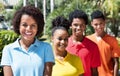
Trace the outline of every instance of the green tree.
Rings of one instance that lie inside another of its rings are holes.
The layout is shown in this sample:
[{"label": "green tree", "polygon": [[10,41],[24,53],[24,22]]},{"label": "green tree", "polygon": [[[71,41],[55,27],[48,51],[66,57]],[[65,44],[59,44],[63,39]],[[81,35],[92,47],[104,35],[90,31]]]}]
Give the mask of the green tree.
[{"label": "green tree", "polygon": [[118,32],[120,32],[119,30],[120,24],[120,7],[119,3],[120,5],[120,0],[105,0],[101,8],[102,8],[102,9],[106,15],[107,16],[107,20],[110,25],[108,25],[112,32],[113,32],[116,38],[118,36]]},{"label": "green tree", "polygon": [[2,2],[0,0],[0,15],[4,9],[4,6]]},{"label": "green tree", "polygon": [[[102,11],[105,15],[107,18],[107,26],[106,28],[111,30],[115,36],[118,36],[119,29],[117,28],[120,27],[120,8],[119,3],[120,5],[120,0],[61,0],[59,1],[55,0],[55,10],[47,16],[46,30],[46,34],[50,35],[51,25],[51,23],[52,19],[59,15],[62,15],[66,17],[67,19],[68,17],[69,12],[70,12],[75,9],[79,9],[83,10],[88,14],[89,18],[89,21],[90,19],[90,15],[92,11],[97,10],[97,9]],[[86,32],[86,35],[93,33],[94,31],[90,25],[90,22],[89,23],[88,25],[85,34]],[[107,29],[106,32],[108,32]],[[56,3],[57,2],[59,3]]]},{"label": "green tree", "polygon": [[[8,30],[10,31],[6,30],[0,30],[0,62],[1,60],[2,54],[2,50],[4,47],[4,46],[13,42],[18,38],[18,35],[13,32],[14,31]],[[3,76],[2,66],[1,68],[0,66],[0,76]]]}]

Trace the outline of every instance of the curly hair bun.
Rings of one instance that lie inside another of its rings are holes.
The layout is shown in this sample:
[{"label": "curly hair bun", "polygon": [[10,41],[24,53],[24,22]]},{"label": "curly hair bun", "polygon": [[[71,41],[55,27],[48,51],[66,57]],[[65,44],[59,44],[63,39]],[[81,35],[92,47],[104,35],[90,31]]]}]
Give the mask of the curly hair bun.
[{"label": "curly hair bun", "polygon": [[52,28],[57,27],[63,27],[67,29],[69,29],[70,24],[68,20],[62,16],[60,16],[56,17],[54,20],[53,18],[52,24]]}]

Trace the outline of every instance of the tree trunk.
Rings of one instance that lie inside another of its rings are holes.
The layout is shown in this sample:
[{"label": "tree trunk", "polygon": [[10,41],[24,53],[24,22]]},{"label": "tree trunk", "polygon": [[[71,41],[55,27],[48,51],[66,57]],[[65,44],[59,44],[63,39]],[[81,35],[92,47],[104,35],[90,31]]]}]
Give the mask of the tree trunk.
[{"label": "tree trunk", "polygon": [[26,6],[27,4],[27,0],[23,0],[23,6]]},{"label": "tree trunk", "polygon": [[35,7],[37,7],[37,0],[35,0]]},{"label": "tree trunk", "polygon": [[[46,0],[43,0],[43,10],[44,20],[46,23]],[[45,27],[47,26],[44,26],[44,35],[45,33]]]},{"label": "tree trunk", "polygon": [[50,0],[50,11],[52,12],[54,9],[54,0]]}]

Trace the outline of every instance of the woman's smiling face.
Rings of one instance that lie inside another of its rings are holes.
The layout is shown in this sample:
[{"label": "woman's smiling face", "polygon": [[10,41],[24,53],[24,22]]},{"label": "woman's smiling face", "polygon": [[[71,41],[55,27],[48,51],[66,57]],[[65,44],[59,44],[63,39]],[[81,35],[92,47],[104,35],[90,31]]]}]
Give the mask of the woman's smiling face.
[{"label": "woman's smiling face", "polygon": [[66,48],[68,43],[68,36],[69,38],[68,32],[62,29],[57,29],[54,33],[53,38],[52,36],[52,40],[54,47],[54,49],[57,51],[62,51],[60,52],[65,51]]},{"label": "woman's smiling face", "polygon": [[37,31],[38,27],[36,21],[30,16],[26,14],[24,14],[23,16],[22,14],[20,25],[20,29],[19,27],[21,38],[28,41],[33,41],[35,36],[36,36]]}]

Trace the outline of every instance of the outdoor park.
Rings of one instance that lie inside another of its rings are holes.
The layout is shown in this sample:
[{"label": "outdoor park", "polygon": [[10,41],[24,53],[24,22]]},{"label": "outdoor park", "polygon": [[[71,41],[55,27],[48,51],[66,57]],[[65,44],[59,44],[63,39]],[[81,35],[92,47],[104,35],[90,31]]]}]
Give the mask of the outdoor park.
[{"label": "outdoor park", "polygon": [[[45,24],[44,31],[42,35],[40,35],[39,39],[50,43],[51,29],[51,21],[57,16],[61,15],[65,17],[66,18],[68,18],[69,13],[75,9],[79,9],[85,11],[87,14],[89,18],[89,24],[87,26],[85,33],[85,35],[89,35],[93,33],[94,33],[94,31],[92,27],[91,28],[90,19],[91,21],[90,16],[91,12],[98,9],[102,11],[106,17],[106,25],[105,31],[109,34],[115,37],[118,41],[118,45],[120,46],[120,4],[120,0],[18,0],[18,3],[12,6],[6,5],[0,1],[0,61],[1,61],[2,51],[2,50],[4,47],[4,46],[13,42],[19,37],[18,35],[14,33],[11,23],[11,21],[16,10],[20,9],[23,6],[30,4],[34,5],[40,9],[41,9],[44,15]],[[3,74],[2,68],[0,68],[0,76],[4,75]],[[1,27],[2,26],[6,27],[5,28]]]}]

